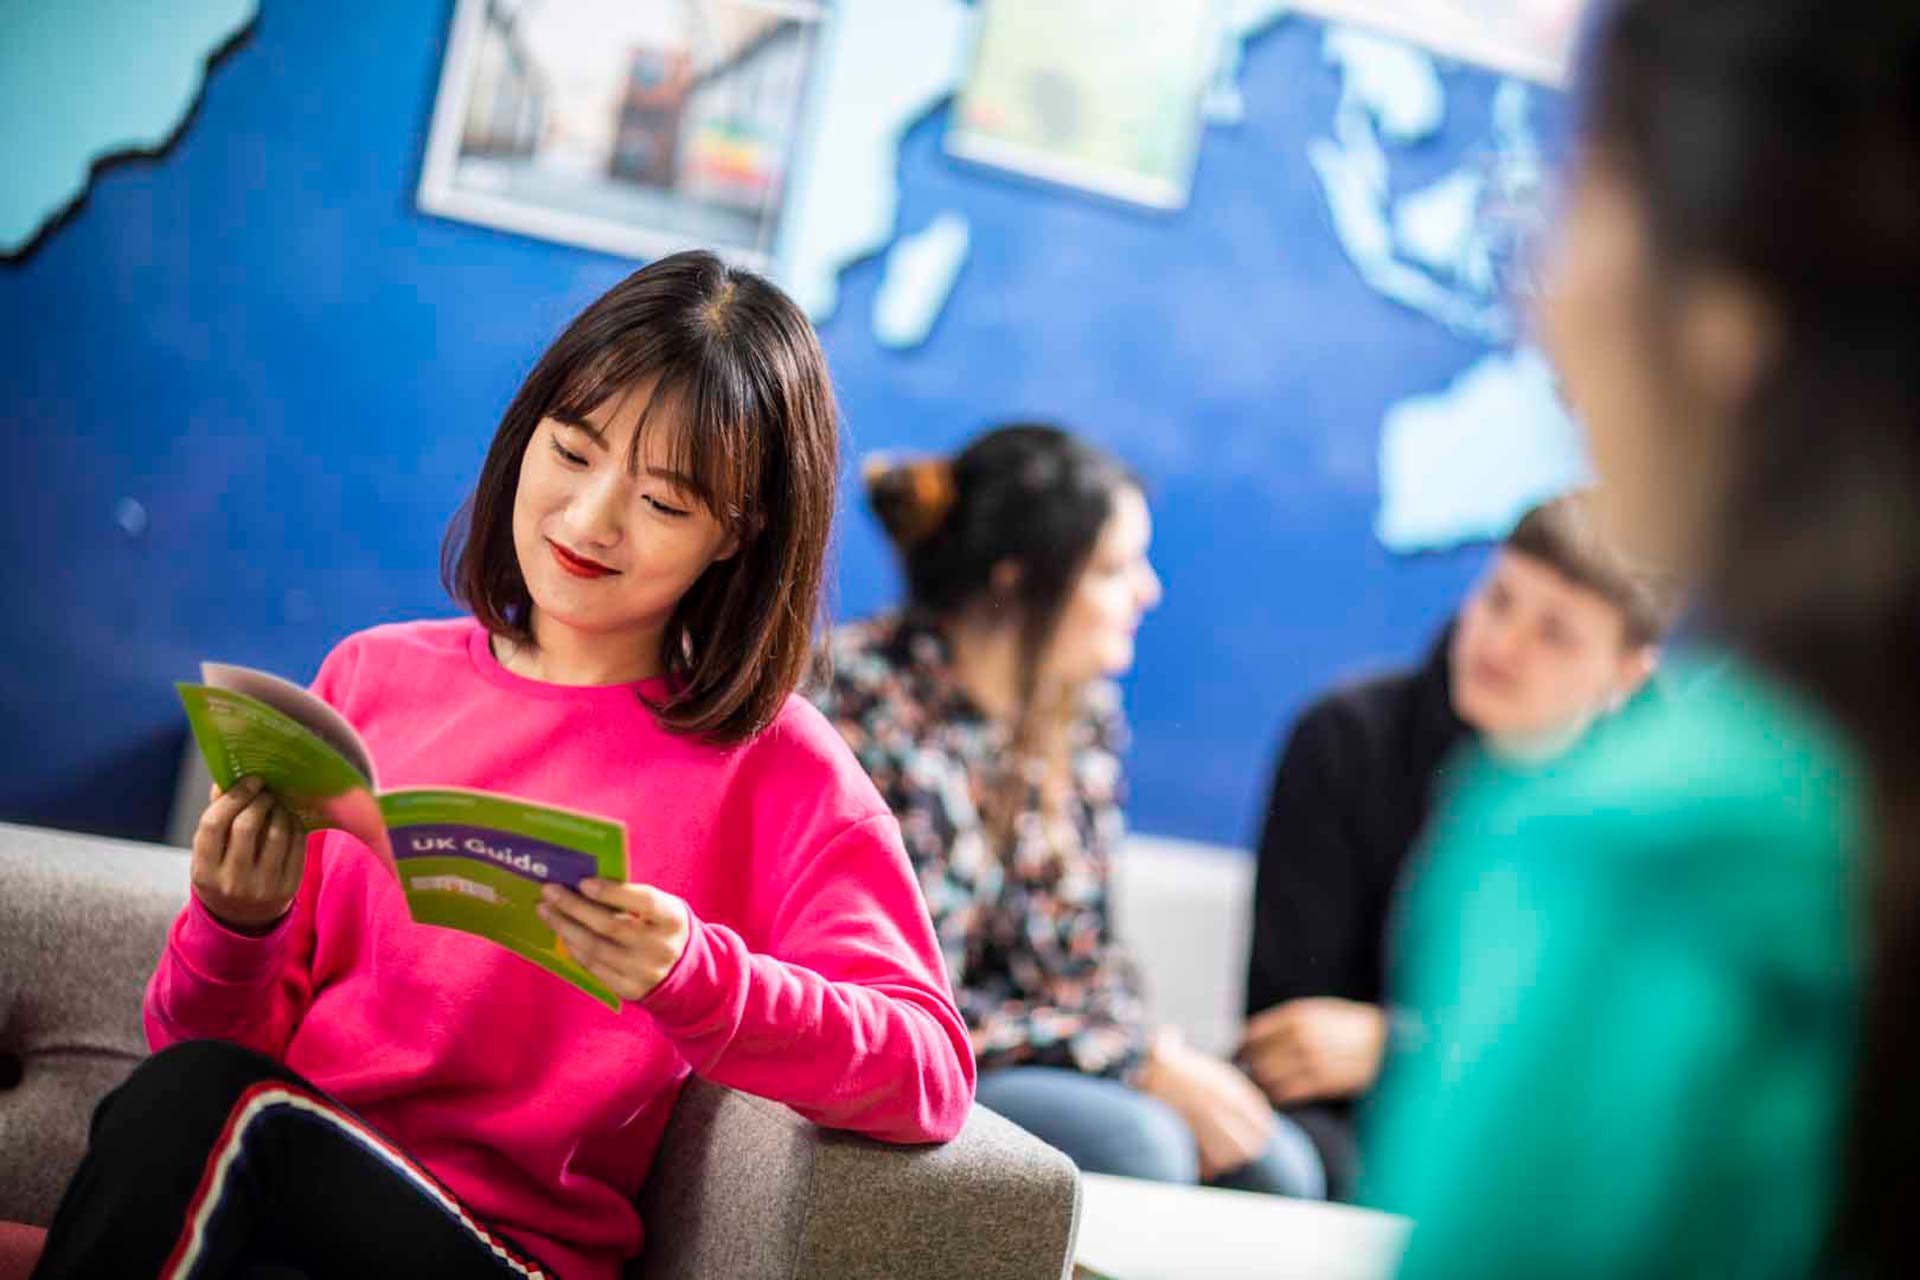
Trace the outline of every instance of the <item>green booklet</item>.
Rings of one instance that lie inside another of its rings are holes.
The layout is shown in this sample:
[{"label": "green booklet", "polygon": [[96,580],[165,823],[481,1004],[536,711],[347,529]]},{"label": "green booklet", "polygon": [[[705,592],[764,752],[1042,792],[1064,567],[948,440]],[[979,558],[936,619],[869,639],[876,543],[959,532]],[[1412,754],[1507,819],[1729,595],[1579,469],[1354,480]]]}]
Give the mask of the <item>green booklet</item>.
[{"label": "green booklet", "polygon": [[351,725],[328,704],[298,684],[249,668],[209,663],[202,665],[202,684],[177,684],[194,735],[215,782],[224,790],[245,776],[257,776],[312,829],[338,828],[360,839],[396,873],[416,922],[457,929],[492,940],[583,989],[618,1012],[623,1002],[576,963],[535,910],[542,886],[551,882],[575,887],[588,876],[620,884],[628,878],[625,824],[554,806],[462,788],[415,788],[378,792],[370,752]]}]

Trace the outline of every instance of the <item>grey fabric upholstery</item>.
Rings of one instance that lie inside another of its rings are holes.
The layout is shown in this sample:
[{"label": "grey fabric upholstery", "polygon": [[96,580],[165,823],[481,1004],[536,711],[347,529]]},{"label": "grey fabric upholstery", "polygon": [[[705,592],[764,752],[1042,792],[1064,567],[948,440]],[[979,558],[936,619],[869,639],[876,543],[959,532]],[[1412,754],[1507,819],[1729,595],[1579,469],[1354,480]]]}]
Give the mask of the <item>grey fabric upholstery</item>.
[{"label": "grey fabric upholstery", "polygon": [[782,1106],[696,1080],[689,1083],[666,1133],[660,1159],[639,1202],[647,1224],[673,1224],[652,1237],[632,1275],[643,1280],[720,1276],[772,1280],[803,1276],[856,1280],[963,1275],[973,1280],[1061,1276],[1069,1265],[1078,1212],[1078,1177],[1070,1161],[987,1109],[977,1107],[962,1135],[942,1147],[899,1148],[818,1129]]},{"label": "grey fabric upholstery", "polygon": [[[1078,1210],[1078,1178],[1066,1158],[982,1108],[955,1141],[939,1148],[897,1148],[815,1128],[784,1107],[695,1080],[684,1091],[640,1202],[649,1237],[633,1278],[739,1277],[743,1280],[814,1280],[963,1275],[988,1280],[1058,1280],[1069,1268]],[[177,849],[0,824],[0,1218],[45,1224],[82,1153],[91,1109],[145,1055],[141,993],[186,893],[186,856]]]},{"label": "grey fabric upholstery", "polygon": [[166,929],[184,901],[187,859],[179,850],[0,826],[0,1060],[0,1083],[18,1076],[18,1083],[0,1095],[0,1217],[44,1225],[85,1147],[88,1119],[98,1098],[122,1080],[147,1051],[139,1012],[144,986],[164,943]]}]

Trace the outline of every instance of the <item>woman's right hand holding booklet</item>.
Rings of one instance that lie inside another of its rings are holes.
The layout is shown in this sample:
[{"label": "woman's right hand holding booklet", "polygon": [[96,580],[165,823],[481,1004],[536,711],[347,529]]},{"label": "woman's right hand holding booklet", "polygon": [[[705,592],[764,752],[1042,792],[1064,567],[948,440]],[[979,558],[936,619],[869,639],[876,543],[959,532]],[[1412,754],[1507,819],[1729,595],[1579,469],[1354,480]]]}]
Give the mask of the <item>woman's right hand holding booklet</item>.
[{"label": "woman's right hand holding booklet", "polygon": [[237,932],[258,935],[268,933],[288,911],[303,877],[307,833],[295,816],[257,777],[241,778],[229,792],[214,785],[209,806],[201,818],[192,842],[191,883],[196,898],[220,923]]}]

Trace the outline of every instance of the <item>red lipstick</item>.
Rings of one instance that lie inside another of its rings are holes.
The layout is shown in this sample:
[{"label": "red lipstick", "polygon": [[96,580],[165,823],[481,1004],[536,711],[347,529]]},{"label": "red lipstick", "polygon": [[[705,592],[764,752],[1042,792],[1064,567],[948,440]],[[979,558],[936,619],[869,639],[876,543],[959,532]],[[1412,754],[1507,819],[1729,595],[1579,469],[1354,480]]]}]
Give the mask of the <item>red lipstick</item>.
[{"label": "red lipstick", "polygon": [[607,576],[618,572],[610,567],[593,560],[576,555],[549,539],[548,545],[555,559],[562,569],[574,576],[589,579]]}]

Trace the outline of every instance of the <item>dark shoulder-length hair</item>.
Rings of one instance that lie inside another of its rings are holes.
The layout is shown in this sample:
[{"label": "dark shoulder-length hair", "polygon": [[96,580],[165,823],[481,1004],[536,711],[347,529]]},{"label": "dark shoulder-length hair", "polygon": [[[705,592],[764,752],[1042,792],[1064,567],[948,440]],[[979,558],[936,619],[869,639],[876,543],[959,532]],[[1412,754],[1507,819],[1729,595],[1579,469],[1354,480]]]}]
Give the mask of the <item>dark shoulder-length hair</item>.
[{"label": "dark shoulder-length hair", "polygon": [[[928,621],[946,625],[974,612],[1017,628],[1018,641],[1012,751],[1019,762],[1034,761],[1056,772],[1066,768],[1064,729],[1075,711],[1071,697],[1041,706],[1041,670],[1066,607],[1123,492],[1143,488],[1138,476],[1115,457],[1063,428],[1043,423],[1012,423],[987,431],[950,458],[872,462],[865,473],[869,503],[897,551],[906,578],[909,609]],[[1027,793],[1018,767],[1005,775],[1005,793],[987,797],[989,834],[1003,847],[1010,841],[1018,803]],[[1005,566],[1018,571],[1006,578],[998,572]]]},{"label": "dark shoulder-length hair", "polygon": [[510,404],[492,441],[476,489],[448,529],[441,566],[448,590],[492,632],[530,646],[532,603],[513,543],[512,518],[523,455],[540,422],[549,415],[582,418],[612,396],[653,383],[633,446],[637,449],[658,409],[675,417],[673,468],[691,478],[698,498],[740,539],[737,553],[710,566],[679,601],[665,631],[662,655],[671,692],[652,709],[669,730],[723,744],[743,742],[769,725],[805,672],[820,602],[824,555],[830,532],[838,467],[837,414],[826,363],[812,327],[796,305],[774,285],[707,252],[686,252],[656,261],[627,277],[578,316],[545,352]]},{"label": "dark shoulder-length hair", "polygon": [[1871,950],[1848,1161],[1834,1244],[1842,1275],[1920,1275],[1920,1239],[1910,1222],[1920,1198],[1920,1024],[1910,1006],[1920,971],[1920,643],[1920,151],[1920,7],[1911,0],[1616,0],[1591,52],[1586,144],[1627,175],[1640,200],[1663,278],[1677,281],[1696,271],[1729,271],[1764,295],[1777,329],[1766,363],[1725,444],[1700,593],[1707,620],[1836,715],[1861,746],[1872,789]]}]

